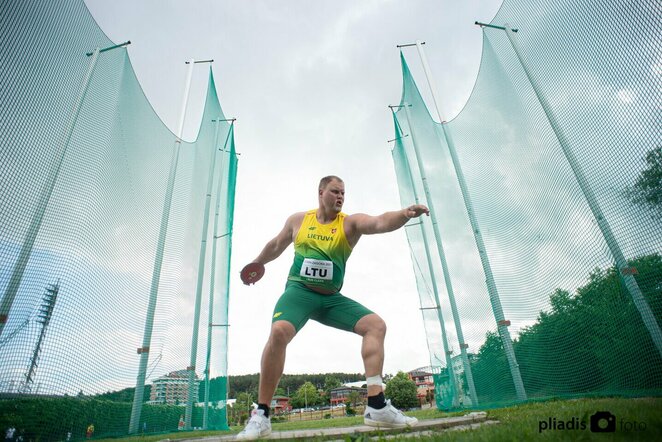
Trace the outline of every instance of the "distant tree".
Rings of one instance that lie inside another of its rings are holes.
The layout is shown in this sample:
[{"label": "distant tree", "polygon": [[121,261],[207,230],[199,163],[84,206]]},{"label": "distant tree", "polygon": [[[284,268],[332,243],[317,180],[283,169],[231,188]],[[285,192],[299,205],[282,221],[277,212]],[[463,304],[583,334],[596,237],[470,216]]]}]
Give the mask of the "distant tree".
[{"label": "distant tree", "polygon": [[[126,431],[126,425],[132,409],[132,403],[96,399],[89,396],[83,399],[72,397],[20,397],[9,400],[0,400],[0,430],[13,426],[20,432],[24,428],[23,441],[64,441],[68,432],[72,433],[71,440],[82,441],[87,427],[92,422],[95,426],[95,439],[115,438]],[[155,405],[143,404],[141,422],[148,422],[147,431],[169,432],[177,430],[178,421],[184,410],[178,406],[162,404]],[[210,425],[223,422],[225,410],[210,409],[208,415]],[[202,407],[194,407],[192,415],[192,426],[202,426],[203,411]],[[138,436],[135,440],[148,440]]]},{"label": "distant tree", "polygon": [[240,393],[244,392],[248,392],[256,396],[257,396],[258,387],[259,383],[259,374],[250,374],[248,375],[230,376],[228,380],[228,398],[237,398]]},{"label": "distant tree", "polygon": [[[107,400],[115,402],[133,402],[135,392],[135,388],[130,387],[122,390],[116,391],[110,391],[103,393],[95,395],[94,394],[94,398],[99,399]],[[146,402],[150,400],[151,385],[148,384],[144,386],[143,402]]]},{"label": "distant tree", "polygon": [[[662,361],[634,303],[617,268],[613,266],[606,268],[597,268],[588,275],[588,281],[574,293],[558,288],[550,296],[550,310],[540,312],[536,322],[530,326],[523,328],[513,346],[525,388],[529,397],[538,396],[573,395],[589,393],[619,393],[635,391],[658,391],[662,386]],[[513,382],[499,335],[489,331],[472,365],[474,379],[480,403],[514,400]],[[657,253],[632,259],[627,263],[658,324],[662,324],[662,256]]]},{"label": "distant tree", "polygon": [[324,383],[324,396],[325,402],[327,405],[330,401],[331,394],[331,390],[340,387],[342,384],[336,377],[332,376],[326,376]]},{"label": "distant tree", "polygon": [[[365,380],[364,374],[360,373],[327,373],[325,374],[287,374],[283,375],[278,386],[283,389],[286,395],[293,396],[295,391],[305,382],[310,382],[314,385],[324,385],[327,377],[333,377],[340,380],[341,383]],[[244,392],[250,392],[257,396],[259,380],[259,374],[255,374],[228,376],[228,398],[236,398],[239,393]],[[204,387],[201,383],[201,395],[198,397],[203,397],[204,391]],[[212,391],[214,391],[213,386],[214,378],[212,381]]]},{"label": "distant tree", "polygon": [[408,377],[406,373],[402,372],[399,372],[386,384],[385,395],[390,398],[393,406],[400,409],[406,409],[419,406],[417,394],[417,388],[415,382]]},{"label": "distant tree", "polygon": [[[485,340],[472,364],[472,370],[479,403],[487,403],[500,400],[516,398],[515,391],[508,365],[501,338],[497,332],[488,331]],[[521,366],[522,362],[518,360]]]},{"label": "distant tree", "polygon": [[656,216],[662,217],[662,147],[658,146],[647,153],[645,159],[648,167],[641,171],[634,185],[627,190],[633,202],[638,204],[647,206]]},{"label": "distant tree", "polygon": [[[660,388],[662,384],[662,361],[635,305],[625,286],[617,268],[613,266],[605,269],[596,269],[590,274],[588,283],[578,288],[574,296],[558,288],[550,298],[551,312],[541,312],[537,323],[522,332],[515,349],[527,389],[549,395],[554,394]],[[662,255],[652,254],[629,261],[630,268],[634,270],[635,279],[658,324],[662,324]]]},{"label": "distant tree", "polygon": [[230,424],[235,425],[240,425],[244,423],[249,417],[251,411],[251,407],[252,403],[256,400],[256,396],[254,396],[249,393],[244,392],[237,395],[235,404],[231,407],[228,407],[228,420]]},{"label": "distant tree", "polygon": [[349,393],[348,397],[348,401],[351,406],[355,407],[360,404],[361,400],[361,397],[357,390],[353,390]]},{"label": "distant tree", "polygon": [[291,401],[293,408],[300,408],[313,406],[318,404],[320,397],[317,388],[310,382],[306,382],[299,387]]},{"label": "distant tree", "polygon": [[242,411],[246,411],[251,412],[251,406],[257,399],[257,397],[252,395],[249,393],[240,393],[237,397],[236,404],[235,402],[235,407]]}]

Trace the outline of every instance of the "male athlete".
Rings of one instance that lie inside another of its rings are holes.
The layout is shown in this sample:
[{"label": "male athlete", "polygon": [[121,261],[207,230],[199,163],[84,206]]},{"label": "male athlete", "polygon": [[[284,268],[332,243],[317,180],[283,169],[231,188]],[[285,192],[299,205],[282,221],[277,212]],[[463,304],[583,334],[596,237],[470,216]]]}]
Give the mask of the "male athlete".
[{"label": "male athlete", "polygon": [[379,316],[357,302],[343,296],[340,292],[345,271],[345,264],[361,235],[391,232],[403,226],[411,219],[429,213],[428,208],[422,205],[413,205],[401,210],[388,212],[378,216],[362,214],[347,215],[341,211],[345,195],[344,183],[338,176],[326,176],[320,182],[318,192],[319,208],[290,215],[280,233],[268,242],[256,259],[242,270],[241,276],[245,284],[254,283],[262,277],[265,264],[278,258],[290,244],[294,243],[295,255],[284,292],[275,306],[270,335],[262,355],[257,408],[253,413],[245,429],[237,435],[237,439],[250,440],[265,437],[271,433],[269,406],[283,372],[287,345],[310,319],[332,327],[356,333],[362,337],[361,351],[367,380],[368,402],[364,415],[365,425],[389,428],[398,428],[414,425],[418,419],[406,416],[385,400],[382,388],[382,375],[386,326]]}]

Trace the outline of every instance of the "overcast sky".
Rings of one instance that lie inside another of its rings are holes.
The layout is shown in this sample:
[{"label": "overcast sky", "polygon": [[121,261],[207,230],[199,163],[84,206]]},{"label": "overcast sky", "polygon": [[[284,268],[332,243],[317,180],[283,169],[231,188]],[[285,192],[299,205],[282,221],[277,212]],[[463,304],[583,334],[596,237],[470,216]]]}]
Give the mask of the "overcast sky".
[{"label": "overcast sky", "polygon": [[[114,42],[133,41],[128,48],[132,64],[145,93],[158,115],[174,133],[176,129],[185,81],[187,59],[214,59],[213,68],[221,104],[227,117],[236,117],[235,139],[239,157],[233,243],[228,360],[230,375],[258,372],[261,352],[269,331],[273,306],[282,292],[293,255],[291,248],[268,266],[264,280],[249,288],[241,284],[238,273],[280,229],[289,214],[317,207],[316,186],[321,176],[335,173],[345,180],[347,194],[344,212],[377,214],[401,207],[388,140],[393,138],[392,118],[386,106],[399,103],[402,83],[397,45],[423,41],[441,98],[442,111],[449,120],[461,110],[473,87],[480,63],[482,35],[474,20],[489,22],[500,6],[501,1],[295,1],[189,2],[177,1],[84,0],[99,25]],[[430,364],[412,267],[404,231],[362,238],[349,260],[343,293],[380,314],[388,324],[384,373],[393,373]],[[359,337],[309,322],[289,346],[285,373],[363,372]],[[195,140],[204,103],[207,68],[196,66],[183,138]],[[430,104],[415,48],[404,49],[411,69]]]}]

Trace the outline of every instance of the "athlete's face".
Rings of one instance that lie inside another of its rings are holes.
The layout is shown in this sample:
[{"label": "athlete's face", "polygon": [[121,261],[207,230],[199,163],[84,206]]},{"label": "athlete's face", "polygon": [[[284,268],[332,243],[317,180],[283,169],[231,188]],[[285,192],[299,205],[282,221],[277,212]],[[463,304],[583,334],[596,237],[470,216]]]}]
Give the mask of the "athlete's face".
[{"label": "athlete's face", "polygon": [[320,204],[325,208],[340,212],[344,203],[345,188],[343,182],[337,180],[333,180],[326,184],[325,188],[319,191]]}]

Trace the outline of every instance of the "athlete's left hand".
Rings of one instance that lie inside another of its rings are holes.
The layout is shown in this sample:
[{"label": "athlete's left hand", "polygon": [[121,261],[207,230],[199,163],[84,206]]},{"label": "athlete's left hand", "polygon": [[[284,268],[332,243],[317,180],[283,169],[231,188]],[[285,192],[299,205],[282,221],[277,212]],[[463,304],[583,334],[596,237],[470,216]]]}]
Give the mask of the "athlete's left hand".
[{"label": "athlete's left hand", "polygon": [[248,264],[241,270],[240,275],[242,281],[245,285],[249,285],[254,284],[261,279],[265,272],[265,268],[263,264],[254,262]]},{"label": "athlete's left hand", "polygon": [[407,207],[405,210],[405,215],[409,218],[416,218],[422,215],[423,214],[425,214],[429,216],[429,209],[424,205],[417,204]]}]

